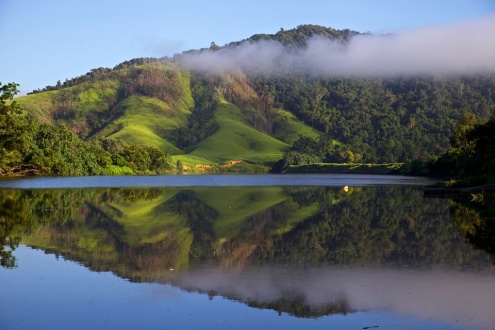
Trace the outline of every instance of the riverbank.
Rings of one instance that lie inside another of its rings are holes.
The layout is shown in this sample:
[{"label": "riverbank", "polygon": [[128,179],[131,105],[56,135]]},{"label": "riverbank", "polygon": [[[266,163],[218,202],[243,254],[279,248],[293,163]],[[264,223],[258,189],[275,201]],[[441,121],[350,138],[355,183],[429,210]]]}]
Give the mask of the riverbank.
[{"label": "riverbank", "polygon": [[368,174],[391,175],[404,174],[404,163],[369,164],[365,164],[359,163],[355,164],[345,163],[313,163],[315,164],[301,165],[292,165],[284,169],[282,173],[317,173],[340,174]]},{"label": "riverbank", "polygon": [[478,186],[460,187],[446,187],[424,188],[423,192],[425,198],[443,198],[455,200],[464,203],[481,205],[485,208],[485,212],[491,213],[490,217],[494,220],[495,210],[495,184],[492,183]]},{"label": "riverbank", "polygon": [[495,191],[495,184],[488,184],[486,185],[476,186],[457,188],[452,187],[447,187],[425,188],[424,191],[425,195],[448,195],[462,193],[473,193],[487,191]]}]

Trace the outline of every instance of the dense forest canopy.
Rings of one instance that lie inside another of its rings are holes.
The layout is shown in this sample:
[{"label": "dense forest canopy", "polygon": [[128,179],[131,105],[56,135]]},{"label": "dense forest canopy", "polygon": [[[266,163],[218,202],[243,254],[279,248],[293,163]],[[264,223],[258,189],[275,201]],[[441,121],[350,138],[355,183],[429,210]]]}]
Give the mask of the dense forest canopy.
[{"label": "dense forest canopy", "polygon": [[[291,63],[283,60],[286,53],[293,55],[303,53],[316,40],[328,40],[344,48],[355,37],[363,38],[363,34],[348,30],[339,30],[313,25],[302,25],[290,30],[281,30],[274,34],[257,34],[247,39],[220,47],[213,42],[210,48],[188,51],[170,58],[140,58],[124,62],[113,68],[96,68],[84,75],[40,89],[15,101],[31,116],[30,125],[40,122],[50,126],[63,125],[72,133],[115,160],[120,157],[110,155],[117,151],[125,158],[124,148],[155,148],[164,154],[172,154],[174,163],[184,163],[189,170],[199,169],[222,170],[222,166],[233,163],[258,164],[271,167],[278,158],[285,166],[321,162],[379,163],[431,161],[450,149],[453,133],[468,115],[481,124],[486,122],[495,111],[495,76],[487,74],[455,75],[417,75],[375,76],[320,75],[299,67],[290,67]],[[195,59],[211,59],[218,54],[232,54],[248,47],[250,57],[227,62],[237,66],[218,72],[212,59],[208,70],[195,65]],[[270,56],[259,43],[275,44],[283,51],[272,56],[282,56],[277,71],[260,71],[258,57]],[[4,172],[33,158],[11,154],[15,161],[4,157]],[[170,160],[167,166],[142,166],[134,170],[172,168]],[[216,111],[224,102],[232,105],[230,112]],[[105,171],[90,170],[85,170],[71,173],[101,174]],[[235,132],[221,123],[238,122]],[[123,166],[123,161],[103,161],[108,165]],[[230,150],[237,150],[240,145],[245,145],[241,151],[229,157]],[[53,174],[70,174],[63,170],[49,170]],[[129,155],[127,162],[138,164],[141,160],[130,160]]]}]

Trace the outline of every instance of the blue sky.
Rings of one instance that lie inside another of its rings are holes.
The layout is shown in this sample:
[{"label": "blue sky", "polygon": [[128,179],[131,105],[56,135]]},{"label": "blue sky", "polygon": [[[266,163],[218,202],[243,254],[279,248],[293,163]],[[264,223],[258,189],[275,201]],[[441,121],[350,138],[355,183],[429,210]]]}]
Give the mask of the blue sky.
[{"label": "blue sky", "polygon": [[170,56],[185,50],[208,47],[212,41],[220,45],[247,38],[256,33],[275,33],[281,28],[290,29],[302,24],[316,24],[339,29],[348,29],[378,34],[451,24],[469,20],[476,20],[495,13],[495,0],[337,0],[241,0],[189,0],[167,1],[150,0],[132,1],[125,0],[117,1],[95,0],[76,1],[62,0],[0,0],[0,83],[18,82],[23,93],[83,74],[96,67],[112,67],[126,60],[138,57],[153,57]]}]

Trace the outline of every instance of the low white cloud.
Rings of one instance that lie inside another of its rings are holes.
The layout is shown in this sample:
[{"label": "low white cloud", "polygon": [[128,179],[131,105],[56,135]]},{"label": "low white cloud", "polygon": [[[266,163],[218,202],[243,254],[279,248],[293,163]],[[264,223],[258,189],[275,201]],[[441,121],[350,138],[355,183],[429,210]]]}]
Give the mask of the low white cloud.
[{"label": "low white cloud", "polygon": [[347,45],[317,37],[310,39],[304,49],[297,49],[286,47],[274,41],[245,42],[234,48],[223,48],[216,51],[208,50],[187,57],[184,63],[187,68],[215,73],[221,73],[233,70],[269,75],[287,72],[303,72],[318,76],[374,76],[419,75],[430,74],[435,75],[495,73],[495,14],[483,19],[446,26],[431,27],[382,36],[370,35],[361,35],[353,37]]}]

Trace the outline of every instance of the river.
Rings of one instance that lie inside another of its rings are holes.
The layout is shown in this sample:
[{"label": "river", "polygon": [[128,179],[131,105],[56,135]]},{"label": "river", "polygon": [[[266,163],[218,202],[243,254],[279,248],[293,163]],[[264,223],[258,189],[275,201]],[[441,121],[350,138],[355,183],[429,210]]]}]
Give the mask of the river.
[{"label": "river", "polygon": [[0,239],[3,243],[0,273],[0,329],[64,328],[81,329],[189,329],[263,329],[493,329],[495,322],[495,277],[493,235],[495,222],[482,209],[448,199],[424,198],[422,189],[433,182],[423,178],[394,176],[320,175],[232,175],[20,178],[0,180]]}]

